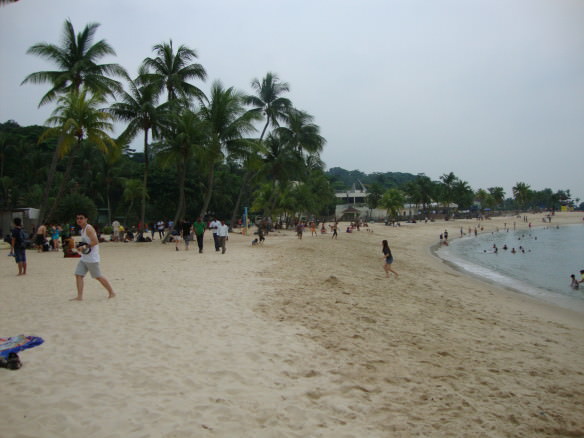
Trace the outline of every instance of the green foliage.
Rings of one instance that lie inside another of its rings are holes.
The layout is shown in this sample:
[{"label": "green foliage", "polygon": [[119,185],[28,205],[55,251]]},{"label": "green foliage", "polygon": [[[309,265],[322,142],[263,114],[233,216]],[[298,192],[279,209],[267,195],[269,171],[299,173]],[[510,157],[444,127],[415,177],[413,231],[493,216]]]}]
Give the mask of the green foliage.
[{"label": "green foliage", "polygon": [[401,187],[409,182],[414,181],[417,177],[413,174],[398,172],[375,172],[370,174],[366,174],[358,170],[353,170],[349,171],[339,167],[334,167],[329,169],[326,173],[336,190],[346,190],[351,188],[354,184],[358,184],[359,181],[367,187],[375,183],[380,185],[384,189]]},{"label": "green foliage", "polygon": [[388,189],[383,195],[380,202],[380,206],[386,209],[388,217],[397,218],[406,201],[406,197],[404,193],[400,190],[396,189]]},{"label": "green foliage", "polygon": [[56,220],[60,223],[75,223],[75,215],[80,212],[85,212],[90,219],[97,220],[97,208],[92,199],[85,195],[78,193],[72,193],[63,197],[58,206],[55,216]]}]

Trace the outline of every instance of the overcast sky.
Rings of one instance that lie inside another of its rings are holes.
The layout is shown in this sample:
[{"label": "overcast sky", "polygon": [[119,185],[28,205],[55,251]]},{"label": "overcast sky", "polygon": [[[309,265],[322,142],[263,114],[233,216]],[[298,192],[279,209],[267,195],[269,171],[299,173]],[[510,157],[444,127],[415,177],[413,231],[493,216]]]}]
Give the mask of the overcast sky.
[{"label": "overcast sky", "polygon": [[121,64],[134,76],[141,61],[152,54],[152,45],[170,40],[196,50],[208,74],[208,82],[196,84],[206,91],[214,79],[249,93],[251,80],[273,71],[292,87],[288,96],[296,107],[312,114],[328,142],[322,156],[327,166],[367,172],[394,171],[425,174],[433,179],[452,171],[474,189],[502,186],[510,197],[512,185],[521,180],[535,189],[568,189],[584,202],[584,0],[237,0],[166,0],[22,0],[0,7],[0,123],[12,118],[21,125],[43,124],[53,108],[36,108],[48,85],[19,84],[31,72],[54,69],[46,61],[25,53],[30,46],[39,42],[60,43],[64,21],[69,18],[78,32],[89,22],[101,23],[95,40],[104,39],[117,51],[117,57],[103,60]]}]

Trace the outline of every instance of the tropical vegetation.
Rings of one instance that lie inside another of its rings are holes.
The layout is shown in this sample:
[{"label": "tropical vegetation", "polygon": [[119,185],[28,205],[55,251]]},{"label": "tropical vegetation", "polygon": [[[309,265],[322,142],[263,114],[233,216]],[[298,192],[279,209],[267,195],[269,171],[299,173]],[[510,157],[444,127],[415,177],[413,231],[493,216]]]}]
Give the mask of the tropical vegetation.
[{"label": "tropical vegetation", "polygon": [[[389,217],[398,217],[401,206],[406,203],[417,205],[424,211],[438,204],[446,210],[533,208],[555,208],[572,203],[569,190],[554,192],[550,189],[534,192],[527,183],[518,182],[509,200],[501,187],[474,190],[451,171],[433,182],[428,176],[393,172],[368,174],[336,168],[326,171],[320,156],[327,142],[309,111],[295,107],[288,95],[291,87],[272,71],[250,82],[250,92],[223,85],[219,79],[213,80],[207,94],[201,85],[207,80],[207,73],[193,48],[174,44],[172,40],[153,45],[152,56],[146,56],[135,76],[131,77],[121,65],[103,62],[104,58],[115,56],[115,51],[104,39],[95,41],[100,24],[90,23],[78,33],[68,19],[64,24],[61,44],[38,43],[27,52],[51,62],[55,69],[30,73],[22,83],[48,86],[38,105],[54,105],[54,111],[44,126],[21,127],[14,120],[0,124],[0,209],[32,207],[40,209],[39,221],[67,222],[73,220],[75,202],[97,215],[97,221],[107,225],[116,217],[128,225],[151,223],[160,219],[177,221],[204,216],[216,216],[237,221],[245,206],[255,215],[292,220],[302,217],[333,218],[335,213],[335,191],[346,190],[355,184],[364,184],[370,195],[366,203],[370,209],[385,208]],[[114,136],[114,123],[122,126],[120,135]],[[134,142],[141,148],[133,149]]]}]

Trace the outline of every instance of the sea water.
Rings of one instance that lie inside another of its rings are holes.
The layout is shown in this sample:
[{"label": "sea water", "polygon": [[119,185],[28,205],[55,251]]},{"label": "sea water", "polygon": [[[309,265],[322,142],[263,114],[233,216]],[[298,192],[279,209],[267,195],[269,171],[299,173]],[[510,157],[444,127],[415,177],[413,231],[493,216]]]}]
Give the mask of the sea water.
[{"label": "sea water", "polygon": [[[574,308],[580,311],[584,310],[584,283],[580,284],[580,289],[575,290],[570,287],[570,275],[574,274],[577,280],[581,279],[579,271],[584,269],[584,225],[556,226],[552,223],[542,227],[538,227],[528,230],[505,230],[452,240],[448,246],[441,247],[437,252],[438,256],[473,274],[516,290],[554,303],[563,307]],[[494,252],[494,244],[499,249]],[[508,250],[503,249],[506,244]]]}]

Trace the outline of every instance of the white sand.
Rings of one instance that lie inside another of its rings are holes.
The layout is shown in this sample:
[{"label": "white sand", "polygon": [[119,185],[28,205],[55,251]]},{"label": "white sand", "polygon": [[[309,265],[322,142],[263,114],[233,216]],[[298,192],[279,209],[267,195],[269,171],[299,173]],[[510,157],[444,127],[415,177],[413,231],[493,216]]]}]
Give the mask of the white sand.
[{"label": "white sand", "polygon": [[[406,224],[399,228],[372,225],[373,232],[341,233],[337,242],[328,235],[311,238],[309,231],[300,242],[291,231],[269,235],[263,248],[250,247],[251,237],[231,235],[226,255],[214,252],[209,232],[205,253],[174,251],[174,245],[106,243],[101,246],[102,270],[119,295],[111,301],[99,283],[87,277],[84,302],[68,302],[76,294],[73,273],[77,259],[63,259],[61,253],[28,253],[29,274],[19,278],[14,260],[0,251],[0,337],[24,334],[44,337],[44,345],[20,353],[24,366],[18,371],[1,370],[0,438],[186,437],[543,437],[584,436],[584,315],[545,304],[530,298],[469,277],[448,267],[430,254],[429,248],[445,227],[453,237],[461,226],[475,225],[476,221],[457,221],[453,223]],[[380,240],[389,237],[400,278],[384,278]],[[582,215],[564,213],[554,218],[554,223],[582,222]],[[507,217],[484,222],[486,233],[512,219]],[[530,216],[535,226],[541,224],[541,217]]]}]

